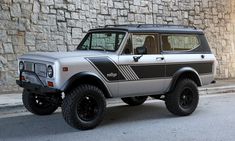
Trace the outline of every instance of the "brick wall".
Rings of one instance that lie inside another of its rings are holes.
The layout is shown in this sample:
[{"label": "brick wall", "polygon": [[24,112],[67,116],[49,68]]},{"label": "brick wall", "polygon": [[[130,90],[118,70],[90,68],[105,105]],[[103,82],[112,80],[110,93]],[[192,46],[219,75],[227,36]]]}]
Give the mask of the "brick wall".
[{"label": "brick wall", "polygon": [[213,51],[217,58],[219,65],[217,69],[217,78],[230,78],[235,77],[235,0],[0,0],[0,93],[20,90],[15,84],[15,80],[17,76],[17,57],[27,52],[42,51],[66,51],[73,50],[78,44],[84,35],[89,29],[107,24],[143,23],[163,23],[193,25],[204,30],[206,34]]}]

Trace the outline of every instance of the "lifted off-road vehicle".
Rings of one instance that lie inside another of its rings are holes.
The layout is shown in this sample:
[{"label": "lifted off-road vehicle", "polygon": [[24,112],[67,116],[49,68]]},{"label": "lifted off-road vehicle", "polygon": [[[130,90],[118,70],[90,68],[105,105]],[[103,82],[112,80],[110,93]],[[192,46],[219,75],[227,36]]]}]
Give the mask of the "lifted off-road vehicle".
[{"label": "lifted off-road vehicle", "polygon": [[210,49],[203,32],[195,27],[176,25],[148,25],[109,25],[102,28],[92,29],[88,32],[75,51],[71,52],[51,52],[29,53],[22,56],[18,59],[19,63],[19,79],[16,84],[24,88],[22,97],[24,105],[29,111],[37,115],[48,115],[53,113],[57,108],[61,106],[63,116],[66,122],[73,127],[79,129],[90,129],[96,127],[103,119],[106,107],[106,98],[121,98],[122,101],[132,106],[144,104],[148,96],[157,99],[164,100],[167,108],[171,113],[181,116],[187,116],[194,112],[198,104],[199,96],[197,87],[209,84],[214,81],[215,69],[215,58]]}]

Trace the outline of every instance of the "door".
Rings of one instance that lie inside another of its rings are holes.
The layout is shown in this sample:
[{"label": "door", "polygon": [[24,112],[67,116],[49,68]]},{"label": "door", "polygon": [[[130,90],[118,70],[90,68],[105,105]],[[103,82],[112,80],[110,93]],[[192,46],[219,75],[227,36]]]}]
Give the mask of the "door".
[{"label": "door", "polygon": [[160,94],[164,89],[165,66],[165,61],[164,56],[160,54],[160,50],[158,40],[159,39],[157,34],[132,34],[127,41],[122,53],[119,57],[118,65],[121,73],[125,78],[123,81],[119,81],[119,86],[118,84],[119,92],[120,97],[144,95],[151,95]]},{"label": "door", "polygon": [[169,85],[171,82],[172,76],[179,70],[186,67],[189,67],[193,69],[199,74],[203,84],[207,84],[211,82],[213,79],[213,70],[214,58],[213,54],[206,54],[201,48],[203,47],[201,42],[199,36],[194,34],[166,34],[161,36],[162,49],[162,53],[166,62],[166,79],[166,85]]}]

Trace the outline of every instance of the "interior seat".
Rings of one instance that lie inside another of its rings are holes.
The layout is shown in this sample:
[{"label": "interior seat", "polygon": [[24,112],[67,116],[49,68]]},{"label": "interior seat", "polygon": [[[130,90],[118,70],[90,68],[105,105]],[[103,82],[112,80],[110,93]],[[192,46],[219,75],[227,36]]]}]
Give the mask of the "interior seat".
[{"label": "interior seat", "polygon": [[163,51],[167,51],[174,50],[171,48],[171,44],[169,43],[168,36],[162,36],[163,50]]},{"label": "interior seat", "polygon": [[145,38],[144,46],[143,44],[143,46],[147,48],[147,54],[156,54],[160,53],[157,51],[157,47],[156,42],[154,36],[150,36],[152,35],[148,36]]}]

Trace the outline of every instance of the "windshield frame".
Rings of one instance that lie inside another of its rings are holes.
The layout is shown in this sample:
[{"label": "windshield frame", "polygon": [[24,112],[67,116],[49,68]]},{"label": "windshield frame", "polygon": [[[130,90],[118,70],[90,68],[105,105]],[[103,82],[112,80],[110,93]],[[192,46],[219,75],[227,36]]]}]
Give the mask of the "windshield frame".
[{"label": "windshield frame", "polygon": [[120,30],[100,30],[96,31],[89,31],[84,37],[77,47],[76,50],[77,51],[87,51],[85,50],[87,49],[81,49],[83,44],[84,44],[84,41],[85,43],[90,34],[95,33],[123,33],[124,35],[122,40],[118,48],[114,50],[110,50],[98,49],[91,49],[87,50],[88,52],[89,50],[91,51],[103,51],[107,52],[105,51],[110,52],[119,52],[120,50],[120,48],[122,48],[124,41],[125,43],[126,37],[128,34],[128,32]]}]

